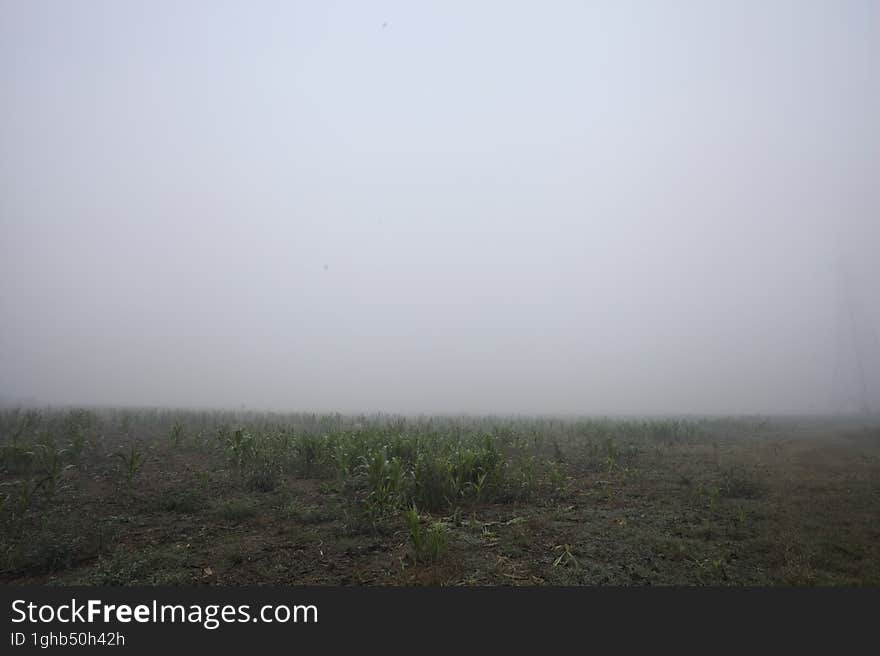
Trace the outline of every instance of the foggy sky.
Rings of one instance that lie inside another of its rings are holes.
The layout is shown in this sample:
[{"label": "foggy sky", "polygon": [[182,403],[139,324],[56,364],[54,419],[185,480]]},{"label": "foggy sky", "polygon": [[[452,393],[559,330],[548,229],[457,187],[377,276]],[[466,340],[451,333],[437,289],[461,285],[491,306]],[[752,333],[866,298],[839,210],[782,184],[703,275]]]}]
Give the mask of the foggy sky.
[{"label": "foggy sky", "polygon": [[878,394],[880,193],[880,2],[784,2],[168,2],[0,0],[0,397],[50,403],[238,407],[310,411],[651,413],[826,412],[850,394],[858,361]]}]

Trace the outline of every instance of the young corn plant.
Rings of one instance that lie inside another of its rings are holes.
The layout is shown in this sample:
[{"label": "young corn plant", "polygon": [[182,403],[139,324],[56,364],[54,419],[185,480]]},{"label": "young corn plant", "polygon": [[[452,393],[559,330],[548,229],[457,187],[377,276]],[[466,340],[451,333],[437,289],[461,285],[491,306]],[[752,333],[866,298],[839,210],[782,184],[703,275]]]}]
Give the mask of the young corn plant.
[{"label": "young corn plant", "polygon": [[619,453],[617,446],[612,438],[608,438],[606,441],[606,455],[605,462],[608,473],[609,472],[613,471],[618,463]]},{"label": "young corn plant", "polygon": [[408,532],[410,543],[414,556],[414,560],[418,560],[418,555],[424,551],[425,545],[425,535],[420,523],[420,517],[415,505],[404,513],[404,518]]},{"label": "young corn plant", "polygon": [[294,449],[295,455],[303,474],[307,476],[311,475],[320,464],[328,448],[327,441],[323,438],[319,436],[305,434],[300,436],[295,440]]},{"label": "young corn plant", "polygon": [[39,424],[41,417],[39,411],[27,411],[23,416],[16,426],[12,434],[12,446],[17,447],[20,439]]},{"label": "young corn plant", "polygon": [[547,483],[550,489],[551,496],[556,497],[564,495],[566,488],[566,477],[563,471],[556,462],[549,462],[546,477]]},{"label": "young corn plant", "polygon": [[554,457],[554,461],[558,463],[559,462],[563,462],[565,459],[564,455],[557,439],[553,438]]},{"label": "young corn plant", "polygon": [[184,429],[182,423],[179,421],[175,421],[170,430],[169,437],[171,442],[174,447],[179,447],[182,442],[184,435]]},{"label": "young corn plant", "polygon": [[427,530],[426,551],[426,555],[428,562],[436,562],[444,555],[448,547],[448,542],[447,533],[444,525],[440,522],[436,522]]},{"label": "young corn plant", "polygon": [[401,504],[403,496],[403,466],[399,458],[386,459],[384,450],[374,452],[371,458],[363,457],[361,466],[366,475],[367,485],[367,491],[365,501],[366,514],[371,523],[375,524],[388,515]]},{"label": "young corn plant", "polygon": [[413,487],[413,500],[424,508],[430,511],[440,510],[448,505],[453,494],[453,489],[450,474],[450,470],[444,458],[436,453],[421,452],[418,456],[412,471]]},{"label": "young corn plant", "polygon": [[253,490],[261,492],[270,492],[276,489],[283,474],[283,468],[279,459],[273,457],[271,453],[260,453],[254,459],[250,467],[250,473],[247,480],[248,487]]},{"label": "young corn plant", "polygon": [[512,499],[517,500],[526,500],[531,498],[536,489],[538,475],[537,466],[537,462],[534,456],[519,458],[511,467],[506,481],[507,487],[507,496]]},{"label": "young corn plant", "polygon": [[435,522],[429,528],[422,527],[420,515],[414,506],[404,513],[404,517],[409,536],[413,559],[416,562],[437,562],[446,552],[448,545],[447,531],[441,522]]},{"label": "young corn plant", "polygon": [[468,488],[473,491],[475,497],[478,501],[482,501],[486,492],[489,475],[489,472],[483,471],[485,472],[478,473],[475,480],[467,483]]},{"label": "young corn plant", "polygon": [[48,498],[53,497],[60,481],[64,470],[71,466],[65,467],[63,461],[66,450],[57,448],[51,444],[37,444],[34,452],[36,481],[34,491],[42,490]]},{"label": "young corn plant", "polygon": [[256,440],[250,432],[240,429],[236,429],[231,435],[227,435],[226,439],[225,448],[227,458],[233,465],[238,473],[240,479],[244,479],[245,474],[248,467],[256,456]]},{"label": "young corn plant", "polygon": [[331,457],[335,471],[336,478],[340,481],[345,481],[351,477],[356,467],[356,457],[353,449],[346,443],[338,443],[332,447],[332,453]]},{"label": "young corn plant", "polygon": [[144,457],[143,453],[137,450],[136,446],[132,444],[128,452],[116,452],[113,457],[119,458],[123,466],[123,471],[127,481],[130,485],[135,476],[143,466],[144,461]]},{"label": "young corn plant", "polygon": [[206,444],[205,434],[203,430],[199,430],[190,434],[190,441],[192,445],[195,449],[200,450],[204,448]]},{"label": "young corn plant", "polygon": [[73,431],[71,436],[69,449],[73,460],[79,462],[86,445],[87,437],[87,432],[86,428],[80,426]]},{"label": "young corn plant", "polygon": [[33,502],[33,497],[36,490],[36,485],[29,479],[22,479],[14,487],[10,493],[4,495],[2,505],[4,509],[8,507],[12,521],[20,522],[30,508]]}]

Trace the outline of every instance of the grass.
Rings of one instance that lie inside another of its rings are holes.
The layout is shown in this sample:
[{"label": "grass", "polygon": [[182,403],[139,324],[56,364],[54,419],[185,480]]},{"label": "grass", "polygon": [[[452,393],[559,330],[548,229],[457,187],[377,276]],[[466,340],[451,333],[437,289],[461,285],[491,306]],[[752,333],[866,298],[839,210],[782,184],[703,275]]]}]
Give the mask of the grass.
[{"label": "grass", "polygon": [[216,512],[216,516],[225,522],[240,523],[256,516],[258,512],[258,505],[249,499],[236,498],[226,500],[220,503]]},{"label": "grass", "polygon": [[185,488],[173,488],[161,492],[151,499],[147,507],[153,511],[192,515],[202,512],[206,506],[206,500],[202,495],[193,489]]},{"label": "grass", "polygon": [[875,520],[880,513],[880,422],[837,418],[716,418],[660,419],[358,416],[232,412],[185,412],[160,409],[54,410],[0,410],[0,580],[5,582],[224,583],[323,584],[654,584],[863,585],[880,583],[880,542]]}]

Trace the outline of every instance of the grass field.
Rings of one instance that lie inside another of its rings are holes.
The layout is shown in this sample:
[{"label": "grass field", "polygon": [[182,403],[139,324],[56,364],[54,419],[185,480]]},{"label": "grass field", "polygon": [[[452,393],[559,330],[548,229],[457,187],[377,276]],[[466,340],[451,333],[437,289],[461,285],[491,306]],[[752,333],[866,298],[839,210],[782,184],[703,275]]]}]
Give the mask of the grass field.
[{"label": "grass field", "polygon": [[402,585],[880,585],[880,420],[845,418],[721,418],[647,419],[359,416],[143,410],[18,410],[0,412],[0,578],[4,583],[145,585],[333,584]]}]

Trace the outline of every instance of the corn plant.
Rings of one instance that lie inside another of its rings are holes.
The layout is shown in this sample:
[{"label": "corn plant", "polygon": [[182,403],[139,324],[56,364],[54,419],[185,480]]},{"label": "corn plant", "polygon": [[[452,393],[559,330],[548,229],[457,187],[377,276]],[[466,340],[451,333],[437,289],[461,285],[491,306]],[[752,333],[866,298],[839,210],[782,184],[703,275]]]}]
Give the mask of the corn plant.
[{"label": "corn plant", "polygon": [[22,479],[14,487],[13,491],[3,496],[2,501],[2,507],[9,509],[11,517],[15,520],[20,521],[31,507],[36,487],[34,483],[29,479]]},{"label": "corn plant", "polygon": [[403,514],[407,528],[412,549],[413,560],[417,562],[437,562],[447,550],[448,544],[446,529],[441,522],[436,522],[428,528],[422,527],[420,515],[414,505]]},{"label": "corn plant", "polygon": [[14,445],[5,445],[0,447],[0,468],[12,473],[24,474],[30,472],[34,459],[34,455],[32,451],[28,451],[25,447]]},{"label": "corn plant", "polygon": [[538,464],[534,456],[526,458],[519,458],[509,469],[506,482],[506,494],[510,499],[521,500],[525,500],[530,498],[537,488]]},{"label": "corn plant", "polygon": [[565,459],[564,455],[557,439],[555,438],[553,439],[554,459],[557,462],[563,462]]},{"label": "corn plant", "polygon": [[128,452],[116,452],[113,457],[119,458],[122,463],[125,476],[128,483],[132,482],[135,476],[140,470],[144,463],[144,456],[142,452],[138,451],[135,444],[132,444]]},{"label": "corn plant", "polygon": [[423,553],[425,546],[425,533],[421,526],[419,514],[415,506],[404,512],[404,517],[406,524],[412,549],[414,554],[415,560],[418,560],[419,554]]},{"label": "corn plant", "polygon": [[79,461],[80,458],[85,448],[87,437],[87,432],[86,428],[79,426],[72,432],[70,440],[70,450],[72,457],[75,461]]},{"label": "corn plant", "polygon": [[606,453],[605,462],[606,468],[608,472],[613,471],[617,465],[620,453],[613,439],[608,437],[605,442]]},{"label": "corn plant", "polygon": [[68,468],[63,465],[63,460],[66,450],[56,448],[51,444],[37,444],[34,452],[36,481],[34,491],[42,489],[47,497],[53,497],[64,470]]},{"label": "corn plant", "polygon": [[170,430],[169,437],[171,442],[174,447],[180,446],[184,436],[184,429],[182,424],[179,420],[175,421]]},{"label": "corn plant", "polygon": [[397,458],[387,459],[384,451],[377,451],[369,458],[363,456],[361,466],[367,482],[367,492],[365,500],[366,513],[371,522],[375,523],[398,507],[403,498],[403,463]]},{"label": "corn plant", "polygon": [[718,506],[721,496],[721,489],[717,486],[709,486],[701,490],[708,499],[708,508],[713,511]]},{"label": "corn plant", "polygon": [[548,464],[547,475],[547,482],[550,487],[552,495],[560,495],[565,492],[566,484],[566,478],[564,472],[554,461]]},{"label": "corn plant", "polygon": [[701,582],[715,582],[726,578],[725,563],[724,558],[707,558],[699,559],[691,556],[691,561],[697,566],[697,575]]},{"label": "corn plant", "polygon": [[441,509],[448,504],[452,495],[452,486],[449,469],[444,461],[435,453],[422,452],[419,456],[413,469],[413,499],[423,507],[432,511]]},{"label": "corn plant", "polygon": [[283,471],[282,463],[277,459],[266,453],[258,453],[250,465],[249,469],[250,473],[247,482],[249,488],[261,492],[271,492],[276,488],[281,478]]},{"label": "corn plant", "polygon": [[473,492],[477,500],[482,500],[484,496],[487,485],[489,474],[489,472],[482,472],[477,475],[476,480],[468,482],[468,486]]},{"label": "corn plant", "polygon": [[253,435],[249,432],[241,429],[237,429],[231,435],[227,435],[225,447],[227,458],[233,465],[238,473],[239,477],[243,479],[246,471],[256,454],[256,441]]},{"label": "corn plant", "polygon": [[315,468],[323,461],[328,450],[327,440],[319,436],[303,434],[297,438],[294,449],[297,459],[304,474],[308,475],[312,474]]},{"label": "corn plant", "polygon": [[16,426],[12,433],[12,444],[14,447],[18,446],[19,439],[39,424],[41,417],[40,413],[37,411],[27,411],[22,417]]},{"label": "corn plant", "polygon": [[205,435],[203,430],[200,430],[193,433],[191,441],[194,447],[198,449],[202,449],[205,445]]},{"label": "corn plant", "polygon": [[345,443],[337,443],[332,448],[332,459],[336,476],[341,481],[347,479],[353,474],[356,464],[356,458],[353,450]]},{"label": "corn plant", "polygon": [[427,557],[430,562],[436,562],[441,558],[448,548],[448,541],[445,526],[440,522],[435,522],[432,527],[428,530],[427,539]]},{"label": "corn plant", "polygon": [[62,424],[62,430],[67,442],[71,444],[78,444],[81,448],[85,445],[86,437],[86,433],[97,421],[96,416],[91,412],[84,410],[71,410],[63,417]]}]

